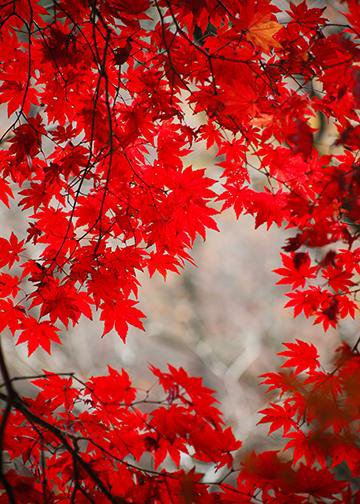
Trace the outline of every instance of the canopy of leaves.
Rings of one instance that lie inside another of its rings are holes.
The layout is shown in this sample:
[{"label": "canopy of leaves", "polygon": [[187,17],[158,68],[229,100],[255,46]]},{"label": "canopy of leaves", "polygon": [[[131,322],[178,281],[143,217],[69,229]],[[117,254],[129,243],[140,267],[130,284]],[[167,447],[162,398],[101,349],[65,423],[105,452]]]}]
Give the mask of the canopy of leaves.
[{"label": "canopy of leaves", "polygon": [[[41,348],[51,354],[52,345],[61,343],[61,332],[98,311],[105,335],[114,329],[125,342],[129,326],[143,329],[144,314],[138,309],[139,272],[158,273],[178,272],[191,257],[191,248],[198,237],[205,239],[208,230],[217,230],[216,216],[229,208],[254,217],[255,227],[285,226],[290,235],[283,248],[280,284],[289,286],[287,306],[327,329],[358,311],[360,202],[359,123],[360,84],[359,7],[356,0],[343,3],[342,23],[332,23],[329,10],[303,1],[281,10],[269,0],[97,0],[89,2],[78,0],[11,0],[0,5],[0,102],[5,105],[10,125],[0,139],[0,204],[16,209],[28,223],[25,235],[0,236],[0,326],[11,331],[17,344],[26,344],[29,355]],[[47,372],[33,383],[41,390],[33,399],[19,397],[0,352],[4,383],[0,398],[4,403],[0,432],[0,502],[111,502],[126,503],[355,502],[359,497],[359,357],[357,345],[340,347],[334,368],[326,372],[320,365],[316,347],[299,340],[285,344],[281,371],[264,375],[264,383],[279,395],[263,410],[260,422],[268,424],[271,433],[281,431],[283,446],[277,450],[236,455],[241,443],[223,423],[211,391],[181,369],[152,370],[163,392],[159,401],[134,388],[127,373],[109,368],[108,375],[84,381]],[[189,167],[186,157],[193,149],[205,147],[215,151],[216,171]],[[316,119],[337,129],[334,142],[324,147],[317,145]],[[223,475],[213,482],[205,481],[198,465],[213,464]],[[190,114],[202,116],[202,126],[195,126]],[[340,478],[339,466],[345,467],[346,477]]]}]

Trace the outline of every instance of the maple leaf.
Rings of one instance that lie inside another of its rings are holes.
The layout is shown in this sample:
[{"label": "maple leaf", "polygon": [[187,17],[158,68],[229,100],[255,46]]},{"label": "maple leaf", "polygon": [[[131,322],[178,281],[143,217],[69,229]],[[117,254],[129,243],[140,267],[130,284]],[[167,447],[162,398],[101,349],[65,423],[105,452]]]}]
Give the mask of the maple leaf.
[{"label": "maple leaf", "polygon": [[16,161],[19,165],[26,157],[29,166],[32,166],[32,158],[37,155],[41,148],[41,141],[42,133],[45,132],[40,116],[28,119],[28,123],[18,126],[15,130],[14,137],[10,139],[11,145],[8,152],[15,154]]},{"label": "maple leaf", "polygon": [[1,273],[3,274],[0,274],[0,297],[5,298],[9,296],[15,297],[19,291],[19,278],[5,273]]},{"label": "maple leaf", "polygon": [[208,123],[201,126],[199,130],[202,139],[206,141],[206,148],[209,149],[215,144],[218,145],[221,141],[221,135],[217,128],[215,124],[211,122],[208,122]]},{"label": "maple leaf", "polygon": [[25,240],[19,241],[17,237],[14,233],[11,233],[9,240],[3,239],[5,238],[0,237],[0,267],[7,265],[11,268],[15,262],[19,261],[19,254],[24,250],[23,245]]},{"label": "maple leaf", "polygon": [[303,431],[299,430],[287,434],[286,437],[291,438],[291,439],[286,445],[284,449],[293,449],[293,462],[296,463],[304,457],[307,464],[312,465],[316,458],[314,454],[309,446],[309,439]]},{"label": "maple leaf", "polygon": [[13,193],[10,187],[8,182],[5,179],[1,178],[0,181],[0,199],[9,209],[9,198],[13,198]]},{"label": "maple leaf", "polygon": [[59,278],[50,278],[45,284],[40,286],[32,295],[32,302],[31,307],[40,305],[40,316],[49,315],[51,322],[55,322],[59,319],[63,324],[67,328],[70,320],[74,325],[77,323],[81,315],[84,315],[91,320],[92,314],[90,306],[91,298],[84,292],[78,292],[70,282],[61,285]]},{"label": "maple leaf", "polygon": [[350,287],[356,284],[352,279],[352,273],[347,271],[342,271],[332,266],[328,266],[327,268],[323,270],[322,275],[328,282],[329,286],[337,292],[342,291],[347,291],[349,287]]},{"label": "maple leaf", "polygon": [[267,392],[274,390],[279,393],[280,397],[289,392],[297,392],[301,388],[302,382],[300,378],[296,373],[292,372],[276,372],[266,373],[259,376],[264,380],[260,383],[268,386]]},{"label": "maple leaf", "polygon": [[[158,378],[161,385],[168,394],[168,399],[169,403],[173,402],[176,398],[185,404],[188,404],[188,396],[191,400],[191,405],[197,412],[202,414],[206,419],[210,419],[213,424],[219,426],[223,423],[221,417],[217,408],[213,406],[217,401],[214,397],[214,391],[204,386],[201,378],[194,377],[190,376],[183,368],[175,368],[174,366],[168,365],[169,372],[167,373],[152,365],[150,367],[151,372]],[[187,392],[184,395],[183,391]]]},{"label": "maple leaf", "polygon": [[304,287],[307,279],[316,277],[315,272],[317,271],[317,267],[311,267],[311,259],[307,253],[297,252],[299,253],[292,253],[291,256],[281,253],[282,260],[284,267],[273,270],[277,274],[284,276],[285,277],[277,282],[278,285],[285,284],[291,284],[293,288]]},{"label": "maple leaf", "polygon": [[341,318],[345,318],[349,316],[354,319],[355,317],[356,312],[359,308],[358,304],[354,301],[348,297],[344,295],[340,296],[339,295],[337,307],[339,315]]},{"label": "maple leaf", "polygon": [[270,484],[272,483],[279,484],[282,479],[291,479],[294,477],[293,470],[290,463],[285,461],[282,461],[277,451],[265,451],[261,453],[251,452],[247,454],[242,463],[242,469],[238,477],[240,481],[247,480],[251,481],[252,484],[258,484],[259,480]]},{"label": "maple leaf", "polygon": [[114,54],[115,65],[121,66],[122,65],[127,61],[130,56],[132,47],[131,41],[131,37],[128,37],[125,45],[122,46],[115,49]]},{"label": "maple leaf", "polygon": [[166,254],[158,252],[152,252],[149,259],[147,264],[149,272],[150,278],[157,270],[164,278],[166,281],[167,273],[168,271],[172,271],[178,274],[178,267],[180,264],[178,260],[169,254]]},{"label": "maple leaf", "polygon": [[271,48],[281,48],[281,44],[273,37],[281,30],[282,26],[278,22],[269,18],[268,16],[262,17],[260,15],[255,17],[251,24],[248,28],[246,35],[247,40],[259,47],[265,52],[270,52]]},{"label": "maple leaf", "polygon": [[5,328],[9,328],[13,336],[19,327],[22,321],[26,316],[26,312],[24,308],[19,304],[15,304],[13,300],[9,299],[0,299],[0,331],[4,331]]},{"label": "maple leaf", "polygon": [[19,330],[21,331],[16,344],[27,343],[29,357],[38,347],[42,347],[49,355],[51,352],[51,343],[56,343],[61,344],[58,334],[59,329],[58,329],[48,321],[38,321],[32,317],[27,317],[22,320]]},{"label": "maple leaf", "polygon": [[286,434],[293,427],[297,425],[293,418],[296,408],[290,404],[285,404],[283,407],[281,404],[271,403],[270,402],[270,406],[259,411],[260,414],[265,415],[257,424],[270,423],[269,434],[279,429],[283,428],[283,434]]},{"label": "maple leaf", "polygon": [[145,317],[143,313],[138,309],[134,307],[138,302],[128,299],[122,299],[112,302],[105,302],[100,305],[101,313],[100,320],[104,321],[104,328],[102,336],[104,336],[114,328],[125,343],[128,330],[128,325],[132,325],[140,329],[144,330],[144,327],[140,319]]},{"label": "maple leaf", "polygon": [[93,377],[86,383],[91,396],[93,405],[101,410],[105,404],[111,407],[111,410],[114,414],[121,403],[131,404],[135,399],[136,395],[136,389],[131,386],[131,382],[128,373],[124,370],[118,371],[109,366],[108,367],[108,375],[105,376]]},{"label": "maple leaf", "polygon": [[295,21],[300,25],[300,29],[306,28],[307,29],[312,29],[316,28],[320,24],[324,24],[327,20],[321,16],[326,9],[326,7],[320,8],[309,8],[305,0],[297,5],[290,3],[290,10],[286,12],[291,16],[291,18]]},{"label": "maple leaf", "polygon": [[[338,320],[339,312],[339,302],[337,297],[329,295],[328,297],[324,299],[320,307],[316,312],[316,317],[313,324],[318,324],[323,323],[324,331],[326,332],[330,326],[335,328],[337,324]],[[347,308],[344,304],[345,311]],[[348,308],[352,309],[350,306]]]},{"label": "maple leaf", "polygon": [[320,287],[310,286],[310,288],[304,291],[298,290],[285,294],[291,299],[285,305],[285,307],[294,307],[294,317],[296,317],[303,311],[306,317],[309,318],[309,316],[318,313],[319,306],[322,306],[323,303],[327,303],[331,295],[330,291],[320,289]]},{"label": "maple leaf", "polygon": [[28,115],[31,105],[39,105],[38,93],[32,86],[26,91],[25,82],[9,72],[7,75],[3,75],[3,81],[0,87],[0,92],[3,102],[7,104],[8,118],[18,109],[23,105],[23,112]]},{"label": "maple leaf", "polygon": [[286,361],[282,365],[281,367],[289,367],[294,368],[296,374],[306,370],[314,371],[319,365],[319,356],[316,348],[313,344],[309,343],[296,339],[294,343],[282,343],[288,350],[279,353],[280,356],[286,357]]},{"label": "maple leaf", "polygon": [[72,377],[64,377],[60,376],[55,373],[43,370],[46,377],[32,380],[32,384],[43,390],[38,396],[35,405],[39,406],[40,402],[45,403],[47,408],[50,408],[54,410],[60,406],[65,406],[67,410],[71,410],[75,400],[78,396],[79,392],[73,385],[73,381]]},{"label": "maple leaf", "polygon": [[275,223],[280,227],[285,217],[283,208],[284,202],[284,195],[280,192],[273,194],[265,187],[263,193],[252,192],[251,198],[250,209],[249,213],[256,215],[255,222],[255,227],[256,229],[265,223],[269,230],[273,223]]},{"label": "maple leaf", "polygon": [[345,488],[344,482],[338,480],[334,480],[332,473],[328,469],[320,468],[311,468],[301,463],[298,468],[297,471],[292,474],[292,482],[290,479],[286,482],[286,486],[291,491],[293,487],[297,492],[311,495],[322,500],[325,498],[332,498],[335,503],[337,499],[336,495],[340,495],[341,491]]}]

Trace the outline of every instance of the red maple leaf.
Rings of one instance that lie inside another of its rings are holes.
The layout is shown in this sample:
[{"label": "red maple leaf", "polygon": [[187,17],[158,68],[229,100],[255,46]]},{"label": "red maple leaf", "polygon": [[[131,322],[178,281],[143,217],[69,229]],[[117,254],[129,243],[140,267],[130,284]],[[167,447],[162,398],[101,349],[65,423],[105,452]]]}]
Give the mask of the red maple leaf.
[{"label": "red maple leaf", "polygon": [[308,254],[300,252],[294,253],[294,252],[289,256],[282,253],[281,256],[284,267],[273,270],[276,273],[284,277],[276,283],[279,284],[290,284],[294,289],[298,287],[304,287],[307,279],[316,277],[315,273],[317,270],[317,266],[311,266],[311,260]]},{"label": "red maple leaf", "polygon": [[319,356],[316,348],[313,344],[309,343],[296,339],[294,343],[282,343],[288,349],[277,354],[287,358],[281,367],[287,367],[294,368],[297,374],[303,371],[307,370],[314,371],[319,365]]},{"label": "red maple leaf", "polygon": [[137,303],[135,301],[127,299],[121,299],[112,303],[108,302],[104,302],[100,307],[101,311],[100,320],[104,321],[104,327],[103,336],[109,332],[114,328],[124,342],[128,331],[128,325],[132,325],[140,329],[144,330],[144,327],[140,319],[145,317],[143,313],[138,309],[134,307]]},{"label": "red maple leaf", "polygon": [[38,347],[42,347],[47,353],[51,354],[51,343],[61,343],[58,333],[59,329],[49,322],[45,321],[38,321],[33,317],[27,317],[22,320],[19,330],[21,331],[16,344],[27,343],[29,357]]}]

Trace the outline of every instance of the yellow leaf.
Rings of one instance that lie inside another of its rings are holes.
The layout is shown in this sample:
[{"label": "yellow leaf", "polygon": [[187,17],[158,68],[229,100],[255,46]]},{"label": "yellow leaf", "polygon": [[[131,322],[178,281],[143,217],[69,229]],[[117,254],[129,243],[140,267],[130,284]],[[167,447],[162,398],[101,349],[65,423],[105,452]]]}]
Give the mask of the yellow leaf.
[{"label": "yellow leaf", "polygon": [[281,48],[281,44],[272,37],[283,27],[276,21],[270,20],[266,17],[256,21],[249,27],[246,36],[247,40],[251,42],[255,45],[261,47],[265,52],[269,52],[272,47]]}]

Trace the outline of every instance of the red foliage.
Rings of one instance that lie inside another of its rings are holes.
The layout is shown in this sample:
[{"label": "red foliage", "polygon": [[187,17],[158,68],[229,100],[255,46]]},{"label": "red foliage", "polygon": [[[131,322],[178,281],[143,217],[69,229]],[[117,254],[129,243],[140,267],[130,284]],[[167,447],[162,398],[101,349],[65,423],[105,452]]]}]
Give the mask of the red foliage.
[{"label": "red foliage", "polygon": [[[279,283],[290,286],[287,305],[327,329],[348,316],[355,318],[359,285],[360,168],[359,159],[359,6],[355,0],[345,2],[335,24],[329,19],[330,9],[312,7],[306,0],[283,11],[268,0],[153,0],[69,1],[13,0],[0,4],[0,101],[7,106],[9,126],[2,136],[0,200],[5,207],[17,208],[29,225],[24,236],[17,232],[0,237],[0,329],[10,329],[18,344],[27,343],[29,356],[40,346],[50,354],[53,343],[61,343],[61,331],[98,311],[104,326],[103,335],[114,329],[125,341],[129,325],[142,329],[144,314],[136,307],[139,287],[138,272],[166,275],[181,270],[197,237],[205,238],[208,229],[218,230],[215,217],[227,208],[254,216],[256,227],[283,226],[291,233],[283,249]],[[359,347],[341,346],[332,370],[322,369],[315,346],[299,340],[287,343],[281,372],[264,375],[264,383],[279,394],[261,413],[271,432],[281,430],[282,449],[235,455],[241,444],[223,423],[211,391],[181,369],[153,370],[163,394],[157,400],[134,389],[126,372],[109,369],[109,374],[86,381],[48,373],[33,382],[41,391],[32,399],[18,396],[1,355],[0,363],[5,388],[0,397],[4,404],[0,432],[0,502],[124,502],[131,503],[200,502],[356,502],[359,497]],[[215,176],[186,164],[186,155],[205,144],[213,148],[218,161]],[[315,121],[334,126],[337,138],[325,147],[315,140],[323,133]],[[205,481],[198,464],[212,464],[223,475],[213,482]],[[198,127],[188,117],[201,112],[204,124]],[[15,266],[21,267],[21,277],[8,271]]]}]

